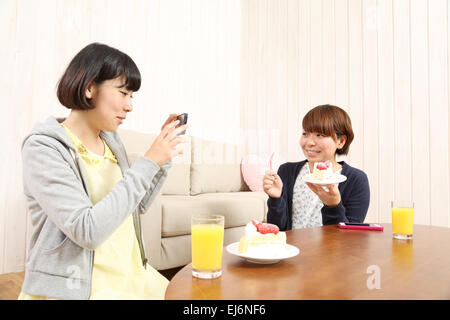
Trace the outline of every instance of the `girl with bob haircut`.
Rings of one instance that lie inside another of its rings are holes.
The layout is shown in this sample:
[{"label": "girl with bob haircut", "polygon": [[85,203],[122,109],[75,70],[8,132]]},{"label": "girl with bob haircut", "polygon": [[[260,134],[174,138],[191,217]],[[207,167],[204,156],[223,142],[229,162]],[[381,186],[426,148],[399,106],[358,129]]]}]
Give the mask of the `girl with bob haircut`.
[{"label": "girl with bob haircut", "polygon": [[[350,145],[353,140],[354,136],[350,119],[347,113],[341,108],[331,105],[322,105],[314,108],[305,115],[302,122],[303,131],[300,141],[300,145],[307,160],[293,163],[286,163],[280,166],[278,172],[268,172],[263,179],[264,192],[269,195],[267,221],[279,226],[280,230],[285,230],[314,227],[324,225],[337,224],[341,222],[363,222],[368,210],[370,198],[370,193],[367,175],[362,171],[349,165],[345,161],[336,162],[336,155],[348,155]],[[330,160],[334,173],[339,173],[347,177],[346,181],[339,183],[338,187],[334,184],[327,185],[324,189],[319,185],[304,182],[303,177],[313,172],[314,162],[324,162]]]},{"label": "girl with bob haircut", "polygon": [[92,43],[81,50],[70,63],[58,83],[57,96],[62,105],[72,110],[67,118],[50,117],[43,123],[37,124],[23,142],[22,147],[24,193],[27,199],[33,228],[24,281],[19,299],[163,299],[169,281],[147,263],[143,242],[140,217],[149,207],[165,181],[173,157],[182,153],[173,148],[184,140],[177,135],[188,127],[178,126],[177,114],[171,114],[162,127],[161,132],[143,156],[130,166],[125,149],[116,131],[132,108],[132,94],[140,89],[141,75],[136,65],[130,57],[121,51],[99,43]]}]

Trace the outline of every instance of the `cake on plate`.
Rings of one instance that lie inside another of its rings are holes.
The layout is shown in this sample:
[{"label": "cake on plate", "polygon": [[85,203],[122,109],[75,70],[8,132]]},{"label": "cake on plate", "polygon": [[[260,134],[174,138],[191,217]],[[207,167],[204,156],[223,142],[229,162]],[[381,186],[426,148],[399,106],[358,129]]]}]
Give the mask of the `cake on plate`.
[{"label": "cake on plate", "polygon": [[312,174],[314,179],[319,180],[326,180],[330,178],[333,174],[332,163],[328,160],[324,162],[315,162],[314,165],[313,173]]},{"label": "cake on plate", "polygon": [[239,244],[239,252],[242,253],[254,255],[270,255],[273,253],[279,253],[280,250],[285,250],[286,244],[286,232],[280,232],[278,226],[272,224],[259,222],[255,220],[253,220],[247,224],[245,230],[245,235],[241,237]]}]

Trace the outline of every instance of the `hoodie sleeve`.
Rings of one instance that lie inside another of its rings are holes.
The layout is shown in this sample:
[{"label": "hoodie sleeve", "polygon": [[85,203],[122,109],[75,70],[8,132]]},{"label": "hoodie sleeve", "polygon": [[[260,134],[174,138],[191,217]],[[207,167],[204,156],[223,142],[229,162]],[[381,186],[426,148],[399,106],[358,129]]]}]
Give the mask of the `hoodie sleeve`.
[{"label": "hoodie sleeve", "polygon": [[[159,193],[168,174],[168,172],[172,165],[172,160],[167,162],[167,163],[160,167],[158,171],[153,178],[152,184],[154,187],[149,189],[145,194],[142,199],[138,206],[139,211],[142,215],[149,209],[153,201]],[[126,158],[128,164],[130,163],[127,151],[121,139],[120,135],[116,132],[113,133],[115,139],[119,144],[122,151]],[[155,162],[155,166],[159,166],[156,164]]]},{"label": "hoodie sleeve", "polygon": [[144,196],[142,200],[139,204],[139,208],[142,214],[143,213],[144,213],[148,210],[152,203],[154,199],[157,195],[161,189],[166,178],[167,178],[168,172],[171,167],[172,163],[172,161],[170,161],[164,165],[160,167],[160,169],[155,175],[153,179],[153,183],[155,186],[154,188],[150,188]]},{"label": "hoodie sleeve", "polygon": [[23,144],[22,151],[24,192],[28,196],[34,198],[51,221],[74,242],[85,249],[94,250],[108,238],[135,209],[142,200],[144,196],[150,189],[154,190],[159,180],[154,178],[161,169],[154,162],[144,157],[139,158],[132,167],[125,171],[123,177],[110,192],[100,201],[93,205],[83,187],[82,183],[68,162],[52,143],[50,138],[40,135],[33,135]]}]

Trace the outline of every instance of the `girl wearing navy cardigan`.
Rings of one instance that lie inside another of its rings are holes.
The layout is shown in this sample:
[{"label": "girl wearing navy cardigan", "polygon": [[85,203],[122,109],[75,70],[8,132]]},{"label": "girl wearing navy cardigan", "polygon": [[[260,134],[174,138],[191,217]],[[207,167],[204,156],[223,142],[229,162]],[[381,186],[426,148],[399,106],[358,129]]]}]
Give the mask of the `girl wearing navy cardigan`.
[{"label": "girl wearing navy cardigan", "polygon": [[[364,222],[369,205],[370,193],[367,175],[362,171],[349,165],[345,161],[336,162],[336,155],[347,155],[354,136],[349,116],[344,110],[336,106],[328,105],[322,105],[314,108],[305,115],[302,122],[303,132],[299,142],[306,160],[298,162],[288,162],[280,166],[277,173],[269,172],[264,176],[263,181],[264,192],[269,195],[268,204],[267,222],[278,225],[281,230],[286,230],[313,227],[324,225],[337,224],[341,222]],[[322,162],[331,161],[334,173],[339,173],[347,177],[347,180],[336,185],[332,183],[324,188],[322,186],[305,182],[302,178],[313,172],[314,162]]]}]

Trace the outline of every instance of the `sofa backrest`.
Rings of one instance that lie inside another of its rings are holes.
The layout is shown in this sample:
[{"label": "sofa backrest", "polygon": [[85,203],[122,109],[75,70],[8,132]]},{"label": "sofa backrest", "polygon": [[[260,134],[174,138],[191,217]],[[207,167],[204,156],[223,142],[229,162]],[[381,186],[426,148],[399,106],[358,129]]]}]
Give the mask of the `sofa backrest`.
[{"label": "sofa backrest", "polygon": [[241,162],[242,156],[237,145],[229,144],[206,140],[198,137],[192,137],[192,146],[191,183],[191,195],[204,193],[231,192],[248,191],[249,189],[243,179],[241,172]]},{"label": "sofa backrest", "polygon": [[[240,164],[242,157],[238,147],[234,145],[211,141],[196,137],[185,136],[187,142],[179,145],[177,148],[183,149],[183,155],[174,158],[172,167],[169,171],[168,177],[161,191],[163,195],[194,195],[207,193],[249,191],[248,187],[245,183],[242,176]],[[120,128],[118,132],[125,146],[131,165],[138,158],[144,155],[153,142],[157,134],[149,134]]]},{"label": "sofa backrest", "polygon": [[[191,155],[191,136],[185,136],[187,142],[177,146],[177,149],[183,149],[183,154],[173,159],[173,163],[166,180],[161,191],[162,194],[171,195],[190,195],[190,177]],[[157,136],[156,134],[146,133],[124,129],[119,129],[118,133],[125,147],[131,164],[133,164],[136,159],[144,155],[151,145]]]}]

